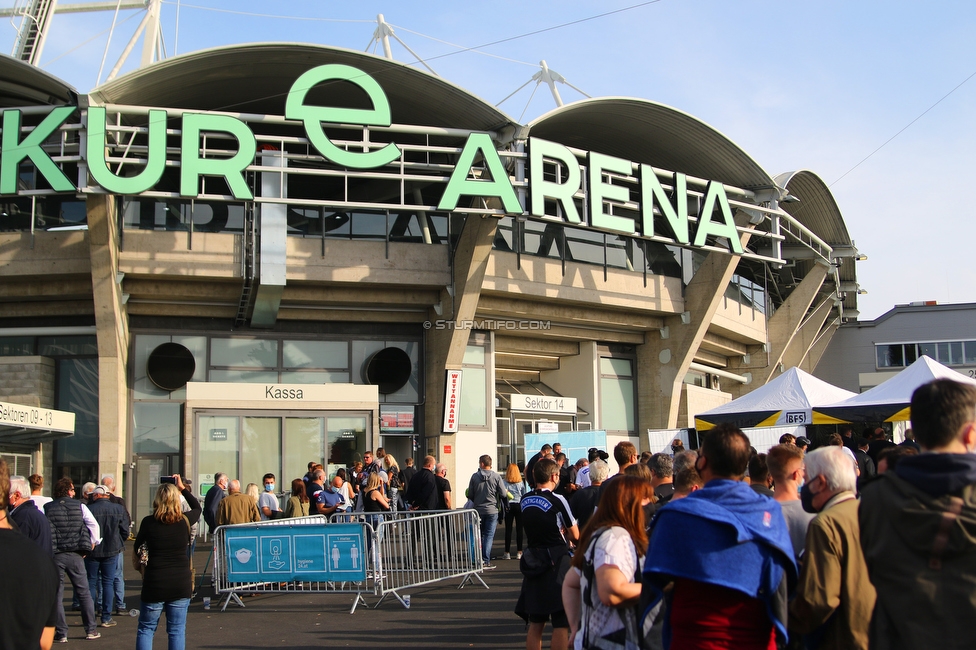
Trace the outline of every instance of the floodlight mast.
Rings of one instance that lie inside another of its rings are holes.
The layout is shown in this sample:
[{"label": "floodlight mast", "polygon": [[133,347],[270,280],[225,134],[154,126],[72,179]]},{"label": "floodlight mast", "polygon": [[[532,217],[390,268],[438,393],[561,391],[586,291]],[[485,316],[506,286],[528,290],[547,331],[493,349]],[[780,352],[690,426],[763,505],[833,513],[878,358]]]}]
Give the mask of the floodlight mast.
[{"label": "floodlight mast", "polygon": [[139,8],[147,8],[152,4],[157,5],[156,13],[158,30],[158,8],[159,0],[109,0],[98,2],[78,4],[58,4],[58,0],[18,0],[12,8],[0,9],[0,17],[22,17],[18,35],[12,55],[19,60],[38,66],[54,14],[59,13],[72,13]]}]

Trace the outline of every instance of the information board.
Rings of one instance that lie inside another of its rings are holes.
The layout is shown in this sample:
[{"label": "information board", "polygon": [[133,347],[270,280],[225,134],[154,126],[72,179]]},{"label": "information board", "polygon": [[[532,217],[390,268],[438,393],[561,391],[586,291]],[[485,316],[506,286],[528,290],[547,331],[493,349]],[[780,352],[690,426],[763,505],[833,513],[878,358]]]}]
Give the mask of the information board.
[{"label": "information board", "polygon": [[236,526],[224,529],[224,550],[229,582],[352,581],[366,580],[364,524],[348,524],[264,525]]}]

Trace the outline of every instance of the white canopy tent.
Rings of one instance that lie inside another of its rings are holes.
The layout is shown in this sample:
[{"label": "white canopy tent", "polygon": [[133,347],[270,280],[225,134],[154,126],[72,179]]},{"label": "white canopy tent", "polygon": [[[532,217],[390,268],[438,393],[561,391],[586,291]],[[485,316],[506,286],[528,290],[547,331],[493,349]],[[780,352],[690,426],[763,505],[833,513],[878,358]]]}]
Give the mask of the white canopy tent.
[{"label": "white canopy tent", "polygon": [[772,381],[733,401],[695,416],[696,428],[700,431],[706,431],[719,424],[730,423],[741,428],[825,424],[834,424],[840,421],[823,415],[819,407],[856,396],[856,394],[832,385],[794,367],[789,369]]},{"label": "white canopy tent", "polygon": [[869,390],[820,409],[823,414],[848,422],[891,422],[906,421],[910,419],[910,403],[912,394],[917,387],[936,379],[948,379],[976,386],[976,381],[923,355],[908,367],[889,379]]}]

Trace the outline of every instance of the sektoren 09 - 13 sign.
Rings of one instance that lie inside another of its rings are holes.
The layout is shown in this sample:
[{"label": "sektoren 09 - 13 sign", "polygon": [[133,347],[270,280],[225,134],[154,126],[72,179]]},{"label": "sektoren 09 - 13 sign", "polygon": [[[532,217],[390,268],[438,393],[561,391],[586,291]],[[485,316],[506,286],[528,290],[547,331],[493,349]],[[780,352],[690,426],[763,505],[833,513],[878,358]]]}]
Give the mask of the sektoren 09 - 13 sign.
[{"label": "sektoren 09 - 13 sign", "polygon": [[[726,238],[732,253],[743,253],[723,183],[708,181],[697,214],[690,214],[686,175],[674,173],[670,196],[651,166],[596,152],[586,152],[585,177],[576,154],[563,144],[528,137],[527,206],[523,206],[489,133],[475,132],[469,134],[437,205],[437,210],[456,211],[463,197],[497,198],[507,214],[554,218],[545,212],[546,200],[557,202],[564,223],[645,238],[660,236],[671,238],[678,245],[702,247],[710,236]],[[302,123],[309,142],[327,160],[351,170],[373,169],[394,163],[403,153],[394,141],[370,151],[351,151],[335,145],[323,129],[323,125],[392,126],[390,103],[380,84],[368,74],[349,65],[327,64],[305,71],[291,86],[285,101],[285,119]],[[201,177],[207,176],[224,178],[234,199],[248,201],[255,199],[244,175],[257,154],[257,141],[248,124],[233,115],[186,111],[182,113],[179,193],[186,198],[198,197]],[[161,180],[167,163],[167,110],[148,109],[148,151],[141,172],[125,177],[112,172],[107,161],[107,108],[92,105],[83,111],[84,148],[81,154],[94,181],[107,192],[133,196],[153,189]],[[0,195],[17,194],[18,168],[28,159],[56,192],[79,191],[42,145],[79,109],[73,106],[57,106],[21,140],[22,111],[16,108],[3,111],[0,157]],[[332,80],[353,83],[367,94],[373,108],[359,109],[306,104],[306,96],[313,87]],[[201,157],[201,135],[213,133],[227,134],[237,141],[237,151],[228,157]],[[606,207],[630,202],[629,188],[611,179],[632,176],[636,167],[639,186],[638,216],[615,214]],[[567,172],[565,179],[547,180],[543,173],[543,164],[561,165]],[[583,189],[585,198],[583,215],[577,208],[573,198]],[[671,232],[655,232],[655,206],[663,218],[658,222]],[[477,178],[470,173],[476,162],[488,172]]]}]

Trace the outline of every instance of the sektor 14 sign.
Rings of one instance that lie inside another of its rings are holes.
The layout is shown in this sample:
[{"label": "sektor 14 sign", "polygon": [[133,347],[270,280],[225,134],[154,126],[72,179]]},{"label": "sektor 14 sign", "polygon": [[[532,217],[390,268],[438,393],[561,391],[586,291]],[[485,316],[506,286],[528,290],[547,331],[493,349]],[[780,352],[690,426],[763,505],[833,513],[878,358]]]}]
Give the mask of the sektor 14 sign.
[{"label": "sektor 14 sign", "polygon": [[[683,246],[704,247],[709,238],[725,238],[731,253],[743,253],[725,186],[716,180],[707,183],[703,192],[689,193],[687,176],[674,172],[666,190],[653,167],[597,152],[575,152],[564,145],[533,137],[527,139],[528,160],[524,184],[514,181],[489,133],[471,131],[466,138],[436,206],[441,211],[463,211],[473,196],[501,204],[506,214],[532,216],[629,236],[666,239]],[[357,152],[335,144],[324,129],[331,126],[391,127],[391,104],[379,83],[368,74],[349,65],[331,64],[308,69],[292,84],[286,98],[284,120],[302,124],[309,144],[326,160],[348,170],[378,169],[396,163],[404,154],[394,141]],[[255,197],[245,175],[258,153],[257,138],[246,121],[225,113],[183,111],[180,117],[179,195],[186,198],[199,197],[202,177],[223,178],[234,200],[252,201]],[[113,171],[107,159],[112,145],[109,134],[119,127],[109,122],[107,107],[91,106],[82,111],[81,155],[94,182],[104,191],[122,195],[139,195],[153,190],[161,181],[167,165],[167,146],[168,110],[148,109],[146,121],[146,153],[137,174]],[[73,106],[58,106],[21,139],[23,111],[14,108],[3,112],[0,158],[0,195],[17,194],[18,167],[29,160],[55,192],[93,191],[90,187],[77,188],[43,146],[79,109]],[[352,83],[365,93],[373,107],[367,109],[307,104],[307,94],[317,85],[337,81]],[[238,143],[236,149],[221,157],[206,156],[200,140],[209,136]],[[554,166],[561,171],[551,181],[543,171]],[[557,206],[556,214],[546,210],[547,204]],[[526,189],[522,200],[515,187]],[[575,201],[582,196],[582,211]]]}]

